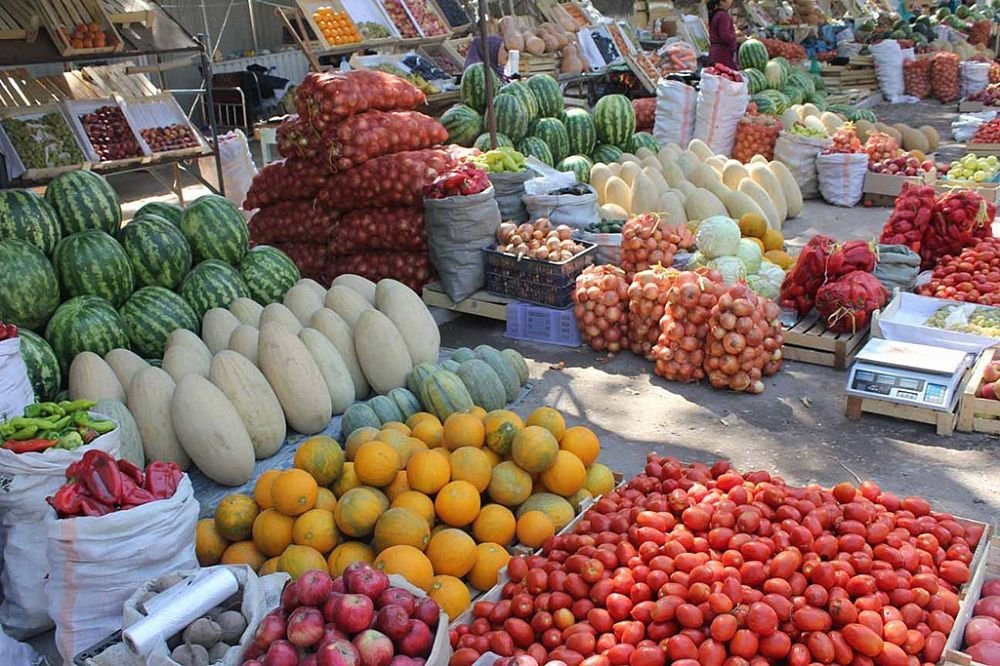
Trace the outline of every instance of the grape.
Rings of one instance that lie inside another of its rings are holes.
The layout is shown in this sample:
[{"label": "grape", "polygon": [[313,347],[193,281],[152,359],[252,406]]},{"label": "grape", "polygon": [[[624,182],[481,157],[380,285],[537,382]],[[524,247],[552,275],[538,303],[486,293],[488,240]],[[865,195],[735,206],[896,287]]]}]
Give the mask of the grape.
[{"label": "grape", "polygon": [[15,150],[26,168],[37,169],[67,166],[83,163],[85,159],[68,124],[59,112],[51,112],[39,118],[18,119],[14,117],[4,118],[1,123]]}]

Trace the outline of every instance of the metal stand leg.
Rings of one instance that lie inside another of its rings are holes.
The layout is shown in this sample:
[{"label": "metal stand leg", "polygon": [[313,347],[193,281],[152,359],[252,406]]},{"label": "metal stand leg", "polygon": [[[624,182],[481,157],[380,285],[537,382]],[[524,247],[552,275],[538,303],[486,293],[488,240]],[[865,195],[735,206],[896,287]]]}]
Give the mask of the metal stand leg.
[{"label": "metal stand leg", "polygon": [[223,178],[223,169],[221,164],[217,130],[216,126],[212,87],[212,63],[208,53],[209,43],[205,34],[198,34],[197,39],[202,46],[201,58],[206,98],[208,111],[207,118],[209,124],[215,161],[220,195],[225,196],[225,186]]}]

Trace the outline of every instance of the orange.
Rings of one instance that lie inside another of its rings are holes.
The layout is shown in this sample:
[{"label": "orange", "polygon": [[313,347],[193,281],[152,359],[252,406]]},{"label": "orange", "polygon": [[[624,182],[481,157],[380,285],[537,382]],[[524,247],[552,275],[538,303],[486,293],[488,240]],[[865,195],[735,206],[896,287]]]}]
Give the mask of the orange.
[{"label": "orange", "polygon": [[369,536],[373,531],[378,518],[384,510],[378,497],[367,488],[357,488],[349,491],[339,498],[334,517],[336,524],[340,531],[351,537],[361,538]]},{"label": "orange", "polygon": [[406,435],[410,435],[411,431],[410,427],[403,423],[394,421],[383,423],[383,430],[387,429],[396,430]]},{"label": "orange", "polygon": [[278,564],[280,560],[280,557],[272,557],[263,564],[257,572],[260,577],[278,572]]},{"label": "orange", "polygon": [[612,491],[615,486],[615,480],[612,471],[605,465],[599,463],[595,463],[586,469],[586,475],[585,488],[595,497]]},{"label": "orange", "polygon": [[259,509],[253,498],[243,494],[231,494],[224,497],[220,502],[215,511],[215,520],[217,529],[220,535],[230,541],[240,541],[248,539],[251,534],[253,523],[259,513]]},{"label": "orange", "polygon": [[516,464],[526,471],[533,474],[543,472],[551,467],[555,463],[559,447],[557,440],[547,429],[539,426],[530,425],[526,427],[515,436],[511,450],[511,457]]},{"label": "orange", "polygon": [[473,525],[473,535],[478,542],[494,542],[506,546],[514,539],[516,528],[516,520],[513,513],[507,508],[498,504],[488,504],[482,508]]},{"label": "orange", "polygon": [[524,426],[522,419],[512,411],[506,410],[496,410],[487,414],[483,421],[484,425],[486,446],[502,458],[509,456],[514,437]]},{"label": "orange", "polygon": [[340,476],[334,483],[330,485],[330,489],[338,499],[345,493],[351,489],[359,487],[363,484],[359,480],[355,471],[355,467],[353,462],[348,462],[344,464],[343,470]]},{"label": "orange", "polygon": [[502,546],[496,543],[487,542],[478,545],[476,562],[466,578],[477,590],[488,590],[497,584],[499,571],[508,564],[510,556]]},{"label": "orange", "polygon": [[293,581],[306,572],[314,569],[327,570],[327,563],[323,555],[313,548],[301,545],[289,545],[279,558],[278,569],[289,574]]},{"label": "orange", "polygon": [[539,426],[549,430],[558,442],[562,437],[566,430],[565,420],[558,411],[550,407],[539,407],[530,414],[525,422],[525,426]]},{"label": "orange", "polygon": [[387,485],[395,478],[396,474],[402,467],[400,456],[394,447],[382,441],[374,440],[364,444],[358,449],[354,463],[354,470],[359,480],[364,484],[379,487]]},{"label": "orange", "polygon": [[393,500],[401,494],[411,489],[408,482],[407,471],[399,471],[392,482],[383,490],[391,502]]},{"label": "orange", "polygon": [[392,546],[401,545],[407,545],[412,546],[422,551],[426,549],[430,538],[430,527],[422,517],[406,508],[396,507],[388,510],[380,516],[375,526],[373,544],[376,552],[380,552]]},{"label": "orange", "polygon": [[204,567],[211,566],[219,563],[229,543],[218,531],[214,519],[206,518],[198,521],[196,528],[196,555],[200,565]]},{"label": "orange", "polygon": [[463,527],[472,523],[480,511],[480,496],[478,491],[469,481],[452,481],[444,486],[437,495],[435,499],[435,508],[437,516],[444,522],[455,527]]},{"label": "orange", "polygon": [[475,541],[466,533],[460,529],[446,527],[432,535],[426,549],[426,554],[436,574],[447,574],[460,577],[465,576],[475,564],[477,553]]},{"label": "orange", "polygon": [[485,491],[489,484],[492,473],[492,467],[490,459],[484,449],[473,447],[462,447],[452,452],[450,457],[451,481],[464,480],[470,482],[481,493]]},{"label": "orange", "polygon": [[553,536],[555,532],[555,527],[550,518],[543,511],[534,510],[526,512],[517,519],[516,533],[519,542],[532,548],[540,548],[545,540]]},{"label": "orange", "polygon": [[443,457],[447,461],[449,461],[450,466],[450,458],[452,452],[442,446],[442,447],[433,448],[429,450]]},{"label": "orange", "polygon": [[418,452],[413,455],[407,467],[406,473],[409,487],[425,494],[432,495],[438,492],[448,483],[451,472],[449,461],[431,450]]},{"label": "orange", "polygon": [[487,413],[485,409],[477,405],[475,405],[467,410],[466,409],[467,413],[474,415],[482,421],[485,417]]},{"label": "orange", "polygon": [[253,540],[258,549],[266,556],[273,557],[281,555],[285,548],[293,542],[293,533],[294,519],[281,513],[274,509],[268,509],[261,513],[253,524]]},{"label": "orange", "polygon": [[336,499],[334,493],[327,488],[322,487],[318,489],[317,499],[313,509],[321,509],[326,511],[333,512],[336,506]]},{"label": "orange", "polygon": [[407,419],[406,424],[411,430],[415,428],[417,424],[424,422],[430,422],[440,425],[439,419],[433,414],[426,412],[416,412]]},{"label": "orange", "polygon": [[484,443],[485,430],[481,419],[474,414],[464,413],[453,413],[444,421],[444,446],[453,451],[464,446],[482,447]]},{"label": "orange", "polygon": [[471,600],[470,592],[466,585],[458,578],[448,575],[436,575],[432,580],[428,596],[435,601],[448,616],[450,620],[454,620],[469,607]]},{"label": "orange", "polygon": [[566,430],[559,442],[560,448],[577,456],[582,462],[585,467],[596,461],[600,451],[600,445],[597,436],[589,429],[583,426],[575,426]]},{"label": "orange", "polygon": [[275,480],[272,486],[271,493],[275,508],[282,513],[289,516],[298,516],[314,507],[318,493],[318,486],[316,481],[310,473],[300,469],[290,469],[282,472]]},{"label": "orange", "polygon": [[338,533],[332,513],[321,509],[313,509],[303,514],[295,520],[293,527],[293,543],[300,545],[309,546],[323,554],[329,553],[338,543]]},{"label": "orange", "polygon": [[335,481],[341,474],[344,462],[344,453],[339,444],[332,438],[320,435],[308,438],[300,446],[294,455],[294,467],[305,471],[312,475],[318,485],[326,486]]},{"label": "orange", "polygon": [[246,564],[256,571],[262,567],[267,558],[256,548],[253,541],[247,540],[236,542],[227,547],[220,560],[221,563],[230,565],[241,564]]},{"label": "orange", "polygon": [[362,561],[373,564],[375,555],[371,547],[364,543],[356,541],[346,541],[335,548],[327,559],[328,570],[331,576],[336,577],[341,575],[346,567],[355,562]]},{"label": "orange", "polygon": [[424,420],[416,423],[412,428],[411,436],[424,442],[428,447],[433,448],[442,446],[444,431],[443,426],[436,419],[432,420]]},{"label": "orange", "polygon": [[374,567],[383,571],[387,574],[398,574],[403,576],[412,584],[426,591],[430,588],[434,572],[430,561],[425,554],[416,548],[408,545],[399,545],[390,547],[378,554],[374,563]]},{"label": "orange", "polygon": [[253,496],[258,506],[262,510],[273,508],[273,503],[271,497],[271,487],[274,481],[281,472],[281,470],[267,470],[261,474],[254,486]]},{"label": "orange", "polygon": [[559,450],[556,456],[555,463],[548,469],[541,473],[541,480],[550,491],[566,498],[584,487],[586,480],[586,470],[584,465],[576,455],[567,451]]},{"label": "orange", "polygon": [[358,449],[363,444],[378,438],[379,430],[372,427],[365,426],[355,430],[350,434],[345,443],[346,457],[348,461],[353,461]]},{"label": "orange", "polygon": [[402,493],[392,500],[392,508],[398,507],[407,509],[420,516],[431,526],[435,520],[435,512],[433,500],[422,493],[411,490]]}]

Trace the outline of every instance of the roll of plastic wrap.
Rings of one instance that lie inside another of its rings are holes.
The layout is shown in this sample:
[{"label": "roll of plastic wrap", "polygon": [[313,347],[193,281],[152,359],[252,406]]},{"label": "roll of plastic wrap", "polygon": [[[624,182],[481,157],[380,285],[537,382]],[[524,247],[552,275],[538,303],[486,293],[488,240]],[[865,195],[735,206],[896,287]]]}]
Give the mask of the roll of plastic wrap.
[{"label": "roll of plastic wrap", "polygon": [[240,590],[238,580],[229,571],[220,568],[198,577],[181,582],[163,593],[171,596],[168,602],[151,614],[123,631],[123,642],[134,655],[145,656],[162,640],[166,640],[183,630],[186,626],[203,615],[212,608],[222,603]]}]

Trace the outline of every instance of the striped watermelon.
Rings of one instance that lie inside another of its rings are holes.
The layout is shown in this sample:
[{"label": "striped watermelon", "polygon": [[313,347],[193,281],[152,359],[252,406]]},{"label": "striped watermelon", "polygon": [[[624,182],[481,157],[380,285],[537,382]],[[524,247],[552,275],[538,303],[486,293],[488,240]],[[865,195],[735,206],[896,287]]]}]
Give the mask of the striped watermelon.
[{"label": "striped watermelon", "polygon": [[594,121],[596,126],[598,142],[607,143],[626,149],[630,138],[635,130],[635,115],[630,100],[623,95],[616,94],[605,96],[599,99],[593,110]]},{"label": "striped watermelon", "polygon": [[525,84],[536,98],[539,116],[544,117],[558,118],[564,109],[564,101],[561,89],[555,78],[547,74],[536,74],[528,79]]},{"label": "striped watermelon", "polygon": [[199,322],[207,310],[216,307],[227,308],[232,301],[240,297],[249,297],[249,291],[246,283],[237,270],[231,266],[217,259],[208,259],[195,266],[182,282],[178,290],[194,311]]},{"label": "striped watermelon", "polygon": [[751,94],[755,94],[763,91],[767,86],[767,82],[762,71],[754,68],[749,68],[742,71],[748,83],[748,92]]},{"label": "striped watermelon", "polygon": [[560,171],[573,173],[579,182],[588,183],[590,171],[593,166],[593,162],[587,157],[583,155],[572,155],[560,161],[556,168]]},{"label": "striped watermelon", "polygon": [[60,175],[48,184],[44,197],[56,212],[64,237],[77,232],[89,229],[99,229],[113,236],[121,226],[122,214],[117,195],[106,179],[90,171],[77,170]]},{"label": "striped watermelon", "polygon": [[554,162],[558,162],[569,155],[569,140],[566,128],[561,121],[556,118],[545,117],[537,119],[531,131],[532,135],[541,139],[547,144],[552,154]]},{"label": "striped watermelon", "polygon": [[[486,71],[482,62],[467,67],[462,75],[460,94],[462,103],[481,113],[485,112],[486,104]],[[489,73],[492,83],[492,91],[496,93],[498,85],[496,74],[491,69]]]},{"label": "striped watermelon", "polygon": [[810,74],[799,68],[793,68],[788,77],[788,85],[800,88],[805,96],[812,95],[816,90],[815,84]]},{"label": "striped watermelon", "polygon": [[134,290],[134,278],[129,257],[119,243],[105,232],[93,229],[71,235],[60,241],[53,256],[53,262],[64,297],[91,295],[102,297],[115,307],[120,307]]},{"label": "striped watermelon", "polygon": [[177,227],[169,221],[159,216],[147,214],[148,216],[136,219],[122,228],[118,235],[118,239],[130,261],[136,287],[159,286],[171,289],[175,288],[189,271],[192,265],[192,255],[190,247],[186,239]]},{"label": "striped watermelon", "polygon": [[513,141],[519,141],[527,135],[529,127],[529,119],[527,110],[517,97],[509,95],[498,95],[494,100],[494,114],[497,132],[505,135]]},{"label": "striped watermelon", "polygon": [[657,154],[660,149],[660,145],[652,134],[648,132],[636,132],[630,139],[628,145],[628,152],[635,154],[641,148],[646,148]]},{"label": "striped watermelon", "polygon": [[618,160],[624,152],[621,148],[608,144],[601,144],[596,146],[591,156],[594,161],[609,164]]},{"label": "striped watermelon", "polygon": [[533,156],[550,167],[554,166],[554,162],[552,153],[547,143],[538,137],[534,136],[527,136],[518,146],[518,151],[527,156]]},{"label": "striped watermelon", "polygon": [[183,212],[180,229],[190,244],[194,261],[199,262],[209,259],[218,259],[234,266],[238,264],[247,251],[249,240],[249,231],[247,223],[239,209],[229,200],[217,195],[206,195],[198,199]]},{"label": "striped watermelon", "polygon": [[561,115],[561,120],[566,128],[569,142],[569,153],[575,155],[589,155],[593,150],[597,142],[595,125],[590,113],[583,109],[577,108],[568,108]]},{"label": "striped watermelon", "polygon": [[36,401],[40,402],[53,400],[60,388],[62,381],[62,376],[58,360],[50,345],[39,335],[26,329],[19,330],[20,346],[20,354],[26,366]]},{"label": "striped watermelon", "polygon": [[764,70],[764,75],[768,88],[774,90],[782,90],[785,88],[787,81],[786,71],[779,62],[773,60],[768,62]]},{"label": "striped watermelon", "polygon": [[179,226],[183,213],[183,209],[179,206],[162,202],[150,202],[142,206],[135,214],[134,219],[138,219],[150,215],[158,216],[175,225]]},{"label": "striped watermelon", "polygon": [[0,240],[12,238],[28,242],[41,250],[46,256],[50,256],[61,237],[61,232],[58,219],[54,210],[43,198],[28,190],[9,189],[0,191]]},{"label": "striped watermelon", "polygon": [[783,93],[788,99],[790,105],[803,104],[805,100],[803,90],[794,86],[789,86],[784,89]]},{"label": "striped watermelon", "polygon": [[96,296],[84,295],[72,298],[63,303],[54,313],[45,330],[45,337],[59,361],[61,371],[65,377],[70,364],[77,354],[84,351],[91,351],[102,357],[114,348],[129,348],[129,340],[122,317],[105,299]]},{"label": "striped watermelon", "polygon": [[476,138],[483,132],[483,119],[477,111],[464,104],[457,104],[446,111],[441,118],[441,122],[448,132],[448,142],[467,147],[471,147]]},{"label": "striped watermelon", "polygon": [[132,350],[144,357],[162,357],[168,336],[176,329],[188,329],[198,334],[200,329],[199,321],[191,307],[181,296],[174,292],[159,286],[147,286],[136,291],[119,310],[130,340]]},{"label": "striped watermelon", "polygon": [[285,294],[301,277],[298,267],[283,251],[273,247],[263,245],[252,248],[240,263],[239,271],[248,288],[251,298],[263,305],[282,301]]},{"label": "striped watermelon", "polygon": [[500,88],[499,94],[504,95],[508,94],[517,98],[524,106],[528,114],[529,124],[537,118],[539,113],[538,102],[531,90],[523,83],[517,81],[513,81]]},{"label": "striped watermelon", "polygon": [[39,249],[24,241],[11,239],[0,241],[0,321],[23,328],[37,330],[46,322],[59,305],[59,288],[57,278],[50,262]]},{"label": "striped watermelon", "polygon": [[[485,132],[476,138],[473,147],[485,152],[491,149],[490,136],[489,132]],[[496,143],[497,147],[507,146],[513,148],[514,144],[512,140],[504,134],[497,132],[496,135]]]},{"label": "striped watermelon", "polygon": [[738,50],[738,60],[741,69],[745,70],[751,68],[759,70],[763,70],[768,60],[768,55],[767,50],[763,43],[756,39],[751,38],[744,41],[740,46]]}]

